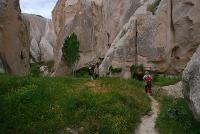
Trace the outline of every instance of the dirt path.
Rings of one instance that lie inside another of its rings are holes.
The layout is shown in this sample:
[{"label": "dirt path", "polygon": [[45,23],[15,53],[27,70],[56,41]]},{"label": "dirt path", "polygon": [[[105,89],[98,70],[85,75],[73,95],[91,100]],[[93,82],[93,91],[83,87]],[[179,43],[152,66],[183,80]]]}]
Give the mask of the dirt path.
[{"label": "dirt path", "polygon": [[135,134],[158,134],[157,130],[155,129],[155,125],[156,119],[159,113],[159,105],[158,101],[157,101],[151,96],[149,96],[152,102],[151,107],[152,111],[149,114],[149,115],[144,116],[142,119],[142,121],[138,128],[136,129]]}]

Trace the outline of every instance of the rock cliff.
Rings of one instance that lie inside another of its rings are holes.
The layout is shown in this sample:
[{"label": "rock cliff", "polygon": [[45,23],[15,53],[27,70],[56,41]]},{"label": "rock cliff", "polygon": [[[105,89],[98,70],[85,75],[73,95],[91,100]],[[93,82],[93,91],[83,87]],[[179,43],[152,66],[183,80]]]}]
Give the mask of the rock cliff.
[{"label": "rock cliff", "polygon": [[199,20],[200,16],[197,12],[200,10],[199,5],[199,1],[195,0],[189,2],[185,1],[172,0],[162,0],[159,5],[155,15],[143,9],[147,9],[147,5],[151,4],[153,1],[149,0],[144,3],[135,13],[130,19],[128,23],[124,26],[119,34],[113,43],[104,60],[100,68],[101,75],[105,75],[109,70],[109,66],[119,67],[123,68],[121,75],[125,77],[130,77],[129,69],[132,64],[143,64],[146,69],[154,71],[159,72],[174,74],[181,73],[185,67],[190,58],[195,51],[198,46],[200,33]]},{"label": "rock cliff", "polygon": [[55,66],[56,70],[55,74],[65,74],[68,70],[65,64],[61,59],[62,55],[61,50],[64,38],[74,31],[77,34],[81,44],[80,53],[81,57],[79,61],[78,68],[80,68],[92,62],[96,62],[100,59],[104,59],[100,67],[100,71],[101,75],[106,75],[109,71],[109,67],[111,66],[122,69],[120,76],[126,77],[130,77],[130,66],[134,64],[144,64],[145,69],[160,72],[174,74],[181,73],[195,51],[198,45],[200,32],[199,23],[199,0],[194,0],[190,1],[184,0],[183,1],[177,0],[161,0],[154,15],[148,10],[148,6],[155,3],[155,0],[128,0],[124,1],[118,0],[59,0],[53,12],[53,21],[57,38],[54,48],[56,64]]},{"label": "rock cliff", "polygon": [[29,39],[27,26],[25,22],[24,22],[22,18],[19,4],[19,0],[1,0],[0,3],[0,68],[1,72],[6,72],[14,74],[24,74],[28,72],[29,68],[29,47],[30,43]]},{"label": "rock cliff", "polygon": [[57,36],[57,42],[54,48],[56,65],[55,66],[56,70],[55,74],[65,74],[68,70],[66,66],[61,59],[62,55],[61,51],[62,45],[64,38],[73,32],[77,33],[80,43],[80,59],[78,65],[78,69],[92,62],[95,62],[99,60],[99,58],[104,58],[105,55],[111,44],[120,30],[123,26],[128,21],[130,17],[136,10],[140,5],[139,0],[128,0],[124,1],[120,0],[65,0],[59,0],[53,12],[53,22],[55,27],[55,31]]},{"label": "rock cliff", "polygon": [[30,50],[31,58],[33,61],[34,62],[49,61],[54,59],[53,48],[53,44],[55,43],[56,37],[52,21],[41,16],[30,14],[23,14],[23,17],[25,21],[30,24],[29,29],[30,38],[31,42]]}]

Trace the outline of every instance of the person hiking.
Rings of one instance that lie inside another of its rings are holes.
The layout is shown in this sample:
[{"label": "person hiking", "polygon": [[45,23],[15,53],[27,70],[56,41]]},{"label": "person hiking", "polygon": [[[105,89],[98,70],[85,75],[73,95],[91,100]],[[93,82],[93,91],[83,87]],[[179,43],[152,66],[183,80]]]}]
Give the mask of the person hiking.
[{"label": "person hiking", "polygon": [[152,92],[152,76],[148,73],[150,72],[146,71],[144,76],[143,79],[145,81],[146,85],[145,86],[145,90],[148,95],[148,92],[151,96]]},{"label": "person hiking", "polygon": [[99,64],[98,62],[95,66],[94,73],[95,78],[96,80],[99,76]]},{"label": "person hiking", "polygon": [[91,80],[94,80],[94,70],[95,66],[94,65],[90,65],[88,71],[89,76]]}]

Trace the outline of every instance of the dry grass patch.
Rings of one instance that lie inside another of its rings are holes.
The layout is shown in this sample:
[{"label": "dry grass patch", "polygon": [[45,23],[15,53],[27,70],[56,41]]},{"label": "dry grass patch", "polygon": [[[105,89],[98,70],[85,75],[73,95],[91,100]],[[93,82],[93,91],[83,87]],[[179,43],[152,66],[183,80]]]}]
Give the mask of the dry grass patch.
[{"label": "dry grass patch", "polygon": [[109,89],[102,85],[100,81],[96,80],[92,81],[88,81],[85,85],[88,89],[96,93],[104,93],[109,91]]}]

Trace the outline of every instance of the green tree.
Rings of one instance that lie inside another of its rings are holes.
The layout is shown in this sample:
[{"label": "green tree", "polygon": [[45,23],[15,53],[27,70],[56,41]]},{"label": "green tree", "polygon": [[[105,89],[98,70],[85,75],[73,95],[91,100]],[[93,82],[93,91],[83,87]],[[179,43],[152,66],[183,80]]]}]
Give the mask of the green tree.
[{"label": "green tree", "polygon": [[79,54],[79,50],[80,44],[78,40],[77,35],[74,33],[72,33],[72,34],[66,37],[64,41],[63,48],[62,46],[62,51],[63,55],[62,56],[63,60],[67,63],[68,67],[70,68],[73,73],[73,75],[76,69],[77,63],[79,59],[80,55]]}]

